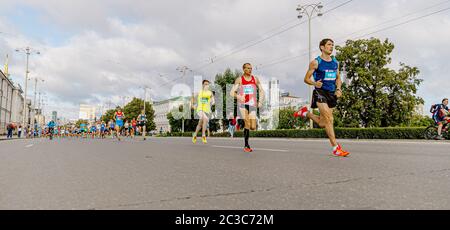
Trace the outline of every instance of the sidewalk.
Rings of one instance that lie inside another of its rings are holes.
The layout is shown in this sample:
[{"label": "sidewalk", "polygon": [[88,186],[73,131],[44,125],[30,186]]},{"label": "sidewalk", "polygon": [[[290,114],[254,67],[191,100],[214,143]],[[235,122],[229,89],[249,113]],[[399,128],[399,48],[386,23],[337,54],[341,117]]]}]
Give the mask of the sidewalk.
[{"label": "sidewalk", "polygon": [[[7,139],[7,136],[5,135],[0,135],[0,141],[7,140],[18,140],[19,138],[18,139],[17,135],[13,135],[13,138],[11,139]],[[25,139],[23,137],[21,138],[20,139]]]}]

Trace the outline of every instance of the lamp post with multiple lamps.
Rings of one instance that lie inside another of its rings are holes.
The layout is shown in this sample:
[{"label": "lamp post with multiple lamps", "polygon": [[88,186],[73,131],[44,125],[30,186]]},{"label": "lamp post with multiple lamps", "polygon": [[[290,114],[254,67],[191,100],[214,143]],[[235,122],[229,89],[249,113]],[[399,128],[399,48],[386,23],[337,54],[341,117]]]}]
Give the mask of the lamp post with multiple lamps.
[{"label": "lamp post with multiple lamps", "polygon": [[[308,28],[309,34],[308,32],[309,51],[309,55],[308,64],[311,60],[312,56],[311,34],[311,22],[312,18],[316,15],[319,17],[323,16],[321,10],[324,6],[320,3],[313,3],[315,4],[298,5],[297,10],[299,12],[298,19],[300,19],[301,20],[305,15],[308,19]],[[309,86],[309,100],[311,104],[312,98],[312,86]],[[311,121],[310,121],[310,127],[312,130],[313,126],[313,122]]]},{"label": "lamp post with multiple lamps", "polygon": [[26,68],[25,81],[24,83],[25,85],[23,110],[23,114],[22,121],[23,127],[28,127],[27,123],[27,111],[26,113],[27,97],[28,80],[29,70],[29,57],[31,54],[35,54],[40,55],[40,52],[33,49],[29,47],[25,47],[27,48],[20,49],[16,49],[16,52],[22,52],[26,54]]}]

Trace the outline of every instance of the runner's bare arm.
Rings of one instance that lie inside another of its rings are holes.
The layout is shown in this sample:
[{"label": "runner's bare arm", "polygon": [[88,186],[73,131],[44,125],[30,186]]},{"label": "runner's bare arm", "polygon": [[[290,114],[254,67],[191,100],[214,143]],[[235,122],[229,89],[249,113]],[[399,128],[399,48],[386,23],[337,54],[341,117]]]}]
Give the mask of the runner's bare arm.
[{"label": "runner's bare arm", "polygon": [[213,94],[211,97],[211,105],[215,105],[215,98]]},{"label": "runner's bare arm", "polygon": [[336,89],[340,91],[341,91],[342,81],[340,76],[339,65],[338,63],[337,75],[336,80]]},{"label": "runner's bare arm", "polygon": [[191,99],[191,108],[195,110],[196,109],[195,106],[195,95],[193,92]]},{"label": "runner's bare arm", "polygon": [[342,85],[342,81],[340,77],[339,64],[338,65],[336,80],[336,93],[335,93],[338,98],[340,98],[342,95],[342,91],[341,89]]},{"label": "runner's bare arm", "polygon": [[318,62],[315,60],[314,60],[310,63],[309,68],[304,79],[304,82],[309,85],[319,87],[317,88],[321,88],[322,85],[321,81],[315,82],[312,79],[312,77],[314,73],[318,67]]},{"label": "runner's bare arm", "polygon": [[233,98],[237,98],[238,100],[242,100],[242,97],[237,94],[237,91],[241,83],[241,78],[237,78],[233,87],[230,93],[230,94]]},{"label": "runner's bare arm", "polygon": [[255,77],[256,79],[257,86],[259,91],[259,98],[258,107],[262,107],[263,104],[265,99],[265,93],[263,88],[259,79]]}]

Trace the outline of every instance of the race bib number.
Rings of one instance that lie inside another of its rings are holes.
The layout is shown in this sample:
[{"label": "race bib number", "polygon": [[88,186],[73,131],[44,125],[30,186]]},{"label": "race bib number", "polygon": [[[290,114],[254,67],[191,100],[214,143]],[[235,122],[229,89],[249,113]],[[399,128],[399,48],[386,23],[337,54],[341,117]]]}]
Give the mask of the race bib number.
[{"label": "race bib number", "polygon": [[204,97],[202,98],[201,99],[201,103],[204,104],[208,104],[209,100],[209,99]]},{"label": "race bib number", "polygon": [[253,95],[254,93],[254,87],[250,85],[245,85],[244,87],[243,85],[243,90],[245,95]]},{"label": "race bib number", "polygon": [[324,81],[335,81],[337,77],[337,72],[334,70],[326,70],[325,72],[325,76]]}]

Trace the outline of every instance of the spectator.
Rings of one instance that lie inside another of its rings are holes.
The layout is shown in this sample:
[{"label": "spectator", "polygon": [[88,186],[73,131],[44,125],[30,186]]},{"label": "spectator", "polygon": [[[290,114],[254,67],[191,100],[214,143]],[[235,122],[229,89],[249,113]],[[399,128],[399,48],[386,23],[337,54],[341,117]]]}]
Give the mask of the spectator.
[{"label": "spectator", "polygon": [[9,123],[7,126],[7,139],[12,139],[13,128],[13,124]]},{"label": "spectator", "polygon": [[19,125],[18,130],[18,138],[21,138],[22,131],[22,127],[23,126]]},{"label": "spectator", "polygon": [[236,116],[235,118],[233,114],[229,114],[231,115],[231,119],[229,119],[229,125],[228,130],[231,136],[232,139],[234,137],[234,133],[236,126],[237,121],[236,120]]}]

